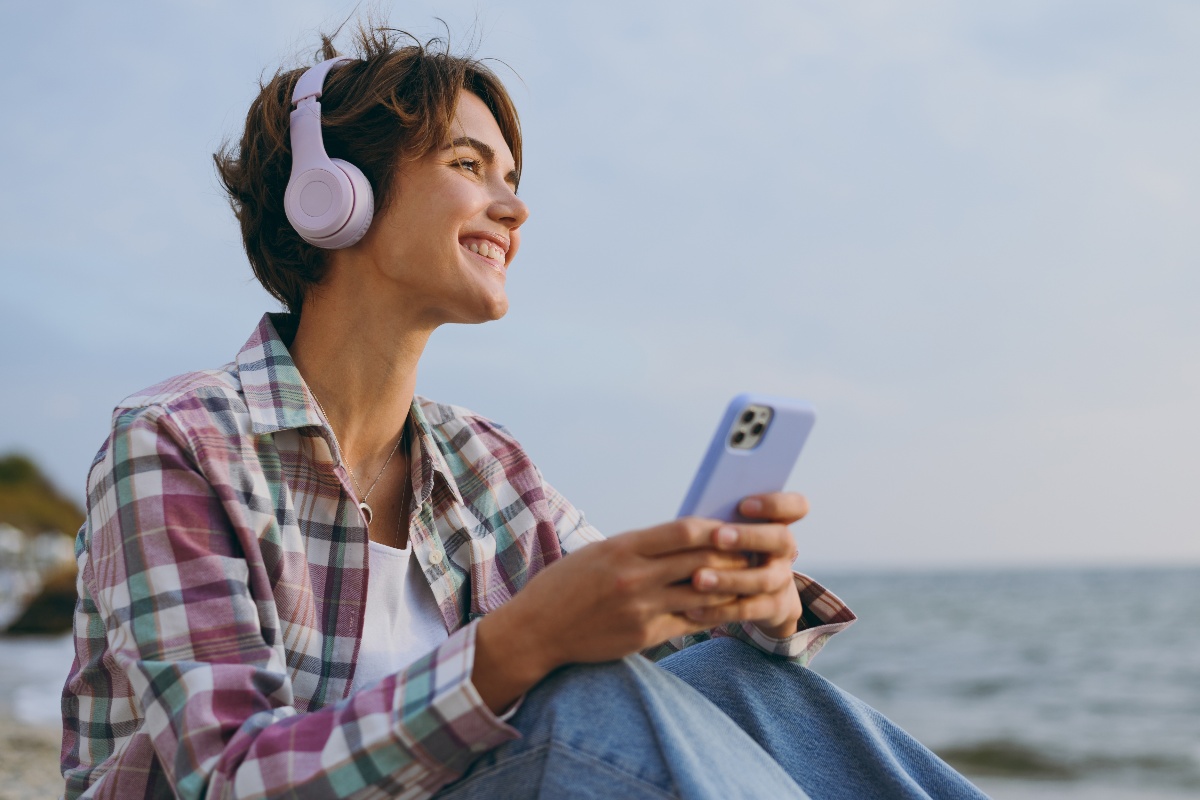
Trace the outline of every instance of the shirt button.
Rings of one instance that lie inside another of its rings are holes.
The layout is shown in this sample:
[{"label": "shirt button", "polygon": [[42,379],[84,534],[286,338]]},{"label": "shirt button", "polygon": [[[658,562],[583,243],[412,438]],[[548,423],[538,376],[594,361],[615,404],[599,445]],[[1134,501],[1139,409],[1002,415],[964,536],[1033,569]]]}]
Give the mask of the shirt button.
[{"label": "shirt button", "polygon": [[435,549],[430,553],[429,558],[430,564],[437,565],[441,563],[443,559],[443,553],[439,550]]}]

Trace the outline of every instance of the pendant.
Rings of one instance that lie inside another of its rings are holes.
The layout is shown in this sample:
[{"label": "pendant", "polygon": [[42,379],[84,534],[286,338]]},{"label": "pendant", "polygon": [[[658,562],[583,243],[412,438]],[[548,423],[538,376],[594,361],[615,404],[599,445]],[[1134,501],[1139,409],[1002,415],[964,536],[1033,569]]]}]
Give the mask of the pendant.
[{"label": "pendant", "polygon": [[365,502],[360,502],[359,507],[365,517],[367,525],[369,526],[372,520],[373,514],[371,507]]}]

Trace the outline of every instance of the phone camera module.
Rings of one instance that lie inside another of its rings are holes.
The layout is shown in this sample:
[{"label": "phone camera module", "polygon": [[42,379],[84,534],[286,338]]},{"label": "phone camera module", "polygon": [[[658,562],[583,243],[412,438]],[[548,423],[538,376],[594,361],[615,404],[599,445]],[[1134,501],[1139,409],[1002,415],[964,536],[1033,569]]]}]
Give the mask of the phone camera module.
[{"label": "phone camera module", "polygon": [[755,404],[747,407],[739,414],[732,425],[729,442],[730,446],[740,450],[752,450],[760,444],[770,424],[773,412],[769,406]]}]

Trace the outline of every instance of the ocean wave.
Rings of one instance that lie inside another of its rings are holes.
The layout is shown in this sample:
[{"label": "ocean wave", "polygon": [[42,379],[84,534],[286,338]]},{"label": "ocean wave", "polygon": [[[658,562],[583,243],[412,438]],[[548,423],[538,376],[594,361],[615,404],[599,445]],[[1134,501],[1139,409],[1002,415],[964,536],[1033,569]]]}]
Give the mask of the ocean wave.
[{"label": "ocean wave", "polygon": [[1113,754],[1109,753],[1070,754],[1009,739],[991,739],[970,744],[938,748],[937,755],[966,775],[1020,779],[1075,781],[1105,777],[1118,778],[1191,789],[1200,788],[1200,766],[1195,759],[1180,755],[1149,753]]}]

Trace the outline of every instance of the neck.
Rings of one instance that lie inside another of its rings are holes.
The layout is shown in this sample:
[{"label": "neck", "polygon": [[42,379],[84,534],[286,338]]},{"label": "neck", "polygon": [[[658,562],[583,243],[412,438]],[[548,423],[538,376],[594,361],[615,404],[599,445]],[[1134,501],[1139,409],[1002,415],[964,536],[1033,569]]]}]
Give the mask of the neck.
[{"label": "neck", "polygon": [[295,364],[326,413],[338,439],[343,460],[358,468],[375,466],[390,454],[406,421],[415,391],[418,363],[432,331],[379,302],[364,305],[362,293],[352,294],[333,290],[314,294],[306,301],[290,352]]}]

